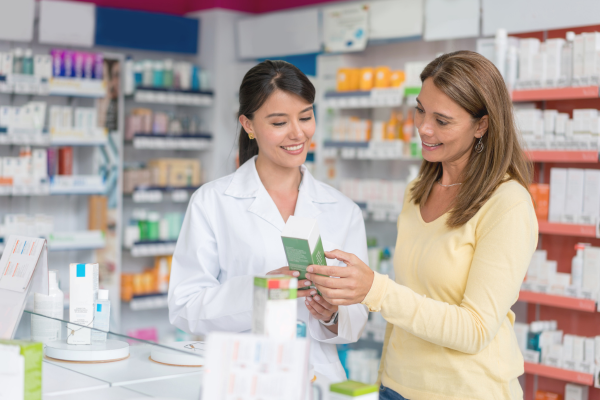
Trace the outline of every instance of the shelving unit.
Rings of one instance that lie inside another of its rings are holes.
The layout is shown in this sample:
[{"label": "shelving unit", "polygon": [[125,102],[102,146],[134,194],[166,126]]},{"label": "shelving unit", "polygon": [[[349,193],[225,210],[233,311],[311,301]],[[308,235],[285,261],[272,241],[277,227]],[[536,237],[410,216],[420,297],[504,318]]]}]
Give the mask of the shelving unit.
[{"label": "shelving unit", "polygon": [[561,381],[573,383],[581,385],[592,386],[594,382],[594,375],[580,372],[563,369],[542,364],[538,364],[525,362],[524,368],[526,373],[549,378],[561,380]]},{"label": "shelving unit", "polygon": [[518,301],[554,307],[562,308],[584,312],[596,312],[596,303],[594,300],[547,294],[521,290],[520,292]]},{"label": "shelving unit", "polygon": [[398,107],[402,105],[405,96],[416,95],[420,92],[420,87],[416,87],[407,88],[402,87],[398,88],[376,89],[369,91],[356,91],[340,92],[332,91],[324,93],[324,106],[328,108],[337,109],[370,108],[385,107]]},{"label": "shelving unit", "polygon": [[212,135],[208,134],[179,134],[175,135],[163,134],[136,134],[131,142],[134,149],[155,149],[159,150],[163,149],[168,150],[186,150],[193,151],[206,150],[210,149],[212,141]]},{"label": "shelving unit", "polygon": [[164,242],[158,241],[156,242],[138,242],[134,244],[130,251],[132,257],[141,257],[164,256],[168,256],[173,254],[175,250],[176,241],[168,241]]},{"label": "shelving unit", "polygon": [[571,151],[567,150],[530,150],[526,152],[530,160],[534,162],[572,163],[599,163],[598,151],[588,150],[579,151],[575,150]]},{"label": "shelving unit", "polygon": [[155,88],[151,87],[138,87],[135,92],[134,96],[134,100],[139,103],[166,104],[193,106],[204,107],[213,105],[213,92],[209,91],[191,91]]},{"label": "shelving unit", "polygon": [[559,223],[555,223],[543,220],[538,220],[539,233],[544,234],[556,235],[571,236],[583,237],[590,238],[595,238],[597,237],[595,225],[569,224]]},{"label": "shelving unit", "polygon": [[512,92],[512,98],[513,102],[523,102],[538,101],[559,100],[588,99],[599,98],[599,86],[583,86],[581,87],[549,88],[542,89],[520,90],[516,90]]},{"label": "shelving unit", "polygon": [[134,311],[163,309],[168,307],[168,298],[167,294],[149,294],[151,295],[136,296],[130,301],[128,303],[130,308]]}]

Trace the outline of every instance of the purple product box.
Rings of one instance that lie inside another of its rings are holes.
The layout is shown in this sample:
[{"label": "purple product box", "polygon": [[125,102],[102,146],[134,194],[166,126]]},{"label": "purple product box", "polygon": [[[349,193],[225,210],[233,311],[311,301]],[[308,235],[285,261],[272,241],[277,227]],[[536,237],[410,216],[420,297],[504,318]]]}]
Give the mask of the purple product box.
[{"label": "purple product box", "polygon": [[87,79],[93,79],[94,63],[95,55],[90,53],[83,53],[84,57],[83,77]]},{"label": "purple product box", "polygon": [[52,177],[58,174],[58,149],[56,148],[48,148],[47,151],[47,158],[48,176]]},{"label": "purple product box", "polygon": [[103,79],[103,69],[104,65],[103,54],[97,53],[93,55],[94,57],[94,79]]},{"label": "purple product box", "polygon": [[75,52],[74,59],[75,59],[74,66],[74,77],[76,78],[80,78],[80,79],[84,77],[84,62],[86,54],[82,52]]},{"label": "purple product box", "polygon": [[54,49],[50,52],[52,59],[52,75],[53,77],[57,77],[64,76],[63,57],[63,51]]},{"label": "purple product box", "polygon": [[74,66],[75,56],[75,52],[71,51],[64,51],[63,54],[64,76],[69,78],[74,77],[74,71],[75,73]]}]

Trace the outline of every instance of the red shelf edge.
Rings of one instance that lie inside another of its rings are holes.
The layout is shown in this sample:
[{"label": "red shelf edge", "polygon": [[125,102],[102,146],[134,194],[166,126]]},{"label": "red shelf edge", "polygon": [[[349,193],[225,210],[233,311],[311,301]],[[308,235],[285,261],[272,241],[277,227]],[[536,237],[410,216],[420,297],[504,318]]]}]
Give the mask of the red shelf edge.
[{"label": "red shelf edge", "polygon": [[534,162],[558,162],[591,163],[599,163],[599,157],[598,152],[593,150],[579,151],[543,150],[527,150],[526,153],[530,160]]},{"label": "red shelf edge", "polygon": [[548,234],[583,237],[596,238],[596,229],[595,225],[586,225],[572,224],[554,223],[543,220],[538,220],[539,233],[544,234]]},{"label": "red shelf edge", "polygon": [[594,376],[591,374],[557,368],[546,365],[525,362],[524,365],[525,373],[536,375],[559,380],[583,385],[592,386],[594,383]]},{"label": "red shelf edge", "polygon": [[583,87],[551,88],[543,89],[521,90],[514,90],[512,93],[512,98],[513,102],[535,101],[554,100],[565,100],[580,99],[599,98],[599,86],[585,86]]},{"label": "red shelf edge", "polygon": [[526,291],[520,291],[518,301],[526,302],[560,308],[575,310],[585,312],[596,312],[596,304],[593,300],[576,298],[534,292]]}]

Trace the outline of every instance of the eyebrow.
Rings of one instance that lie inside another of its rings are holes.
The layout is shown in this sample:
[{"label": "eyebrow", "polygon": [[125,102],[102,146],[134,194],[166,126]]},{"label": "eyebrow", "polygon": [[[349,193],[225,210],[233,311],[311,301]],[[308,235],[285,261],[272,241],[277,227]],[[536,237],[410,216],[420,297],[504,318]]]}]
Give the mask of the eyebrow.
[{"label": "eyebrow", "polygon": [[[450,120],[454,119],[453,118],[437,112],[432,113],[436,115],[437,115],[443,118]],[[420,102],[418,98],[416,98],[416,100],[421,107],[423,107],[422,103]]]},{"label": "eyebrow", "polygon": [[[289,114],[283,113],[274,113],[267,115],[267,118],[274,117],[288,116],[287,115]],[[300,112],[300,114],[313,109],[314,107],[315,106],[311,105]]]}]

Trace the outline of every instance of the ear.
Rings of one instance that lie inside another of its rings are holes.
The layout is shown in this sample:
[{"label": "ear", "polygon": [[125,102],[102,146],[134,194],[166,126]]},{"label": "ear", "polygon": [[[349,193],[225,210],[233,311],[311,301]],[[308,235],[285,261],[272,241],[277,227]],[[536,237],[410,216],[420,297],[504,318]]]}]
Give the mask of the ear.
[{"label": "ear", "polygon": [[475,137],[478,139],[482,137],[487,133],[489,125],[489,117],[490,116],[486,115],[482,117],[481,117],[479,121],[477,122],[476,127],[476,132]]},{"label": "ear", "polygon": [[244,115],[240,115],[239,117],[239,121],[241,125],[247,133],[254,133],[253,127],[252,125],[252,121],[249,119]]}]

